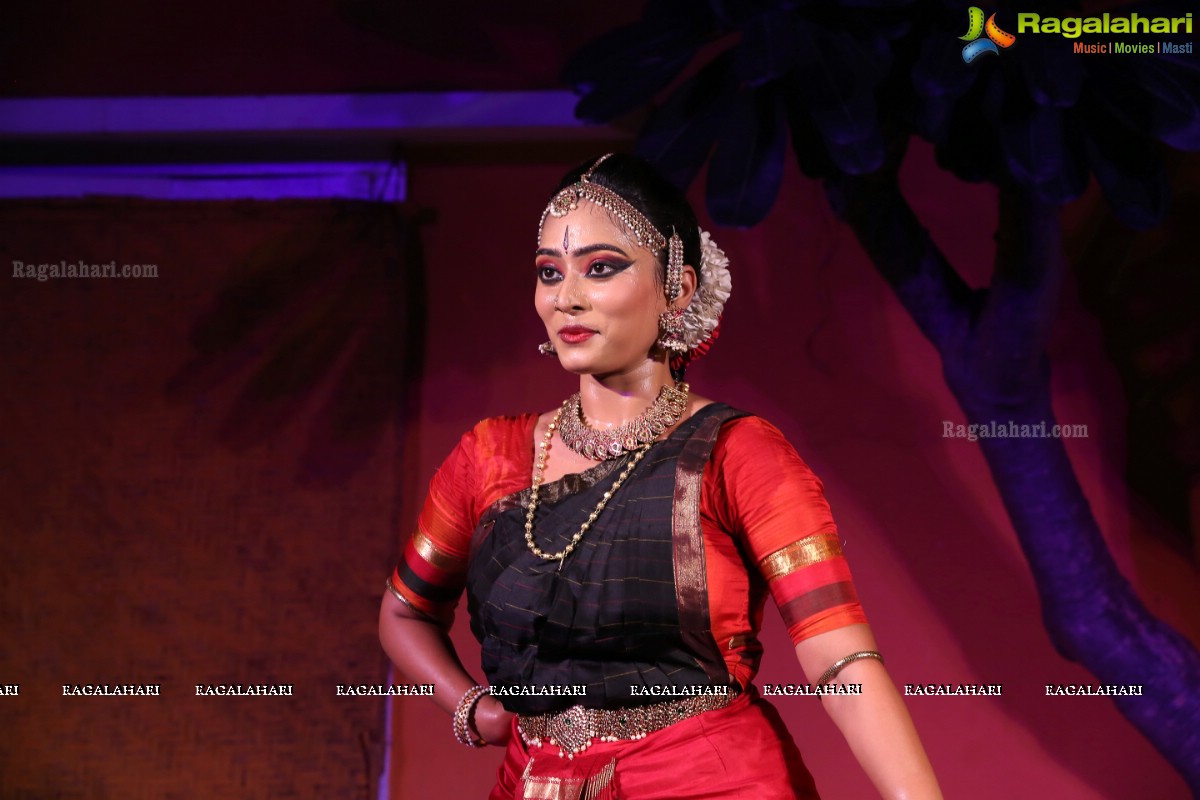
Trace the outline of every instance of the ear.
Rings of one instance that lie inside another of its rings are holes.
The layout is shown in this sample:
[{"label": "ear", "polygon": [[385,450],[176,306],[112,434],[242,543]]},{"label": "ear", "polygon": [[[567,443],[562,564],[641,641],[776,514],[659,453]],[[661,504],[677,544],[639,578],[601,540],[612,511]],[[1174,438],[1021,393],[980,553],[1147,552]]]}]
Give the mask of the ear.
[{"label": "ear", "polygon": [[687,308],[698,288],[698,277],[696,269],[690,265],[684,265],[682,269],[681,286],[681,291],[679,295],[671,305],[680,308]]}]

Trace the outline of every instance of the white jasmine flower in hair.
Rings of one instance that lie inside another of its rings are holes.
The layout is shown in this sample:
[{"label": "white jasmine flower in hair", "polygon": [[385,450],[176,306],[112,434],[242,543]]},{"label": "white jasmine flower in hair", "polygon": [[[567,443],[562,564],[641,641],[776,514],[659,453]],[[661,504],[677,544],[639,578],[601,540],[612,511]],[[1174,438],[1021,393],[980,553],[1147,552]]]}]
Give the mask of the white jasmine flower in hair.
[{"label": "white jasmine flower in hair", "polygon": [[714,243],[710,234],[700,229],[701,262],[699,266],[699,287],[684,313],[684,339],[690,350],[707,341],[717,326],[725,304],[731,293],[731,279],[728,259],[724,251]]}]

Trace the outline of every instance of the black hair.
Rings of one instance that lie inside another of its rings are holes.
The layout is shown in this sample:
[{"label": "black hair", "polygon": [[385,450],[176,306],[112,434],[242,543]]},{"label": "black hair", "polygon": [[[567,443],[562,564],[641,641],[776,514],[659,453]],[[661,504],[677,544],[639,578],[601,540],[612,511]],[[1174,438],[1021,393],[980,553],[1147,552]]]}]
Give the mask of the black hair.
[{"label": "black hair", "polygon": [[[673,229],[681,237],[684,247],[684,262],[695,267],[700,280],[700,235],[695,213],[681,190],[665,178],[647,161],[632,154],[614,153],[599,164],[589,177],[589,181],[614,191],[641,212],[665,238],[669,239]],[[594,157],[567,172],[554,194],[578,181],[598,161]],[[665,249],[658,256],[661,266],[665,267],[667,256]]]}]

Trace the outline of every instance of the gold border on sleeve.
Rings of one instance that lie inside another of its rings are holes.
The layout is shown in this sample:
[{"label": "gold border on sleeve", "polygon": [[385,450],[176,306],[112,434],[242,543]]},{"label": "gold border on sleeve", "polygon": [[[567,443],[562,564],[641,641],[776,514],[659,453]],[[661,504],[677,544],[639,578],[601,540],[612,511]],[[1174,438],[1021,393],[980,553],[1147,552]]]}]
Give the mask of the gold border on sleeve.
[{"label": "gold border on sleeve", "polygon": [[764,577],[769,581],[785,576],[803,568],[843,555],[837,531],[827,531],[806,537],[770,554],[760,561],[759,568]]},{"label": "gold border on sleeve", "polygon": [[437,569],[445,571],[460,571],[464,565],[464,561],[449,554],[439,549],[428,536],[418,529],[412,536],[412,543],[418,555]]}]

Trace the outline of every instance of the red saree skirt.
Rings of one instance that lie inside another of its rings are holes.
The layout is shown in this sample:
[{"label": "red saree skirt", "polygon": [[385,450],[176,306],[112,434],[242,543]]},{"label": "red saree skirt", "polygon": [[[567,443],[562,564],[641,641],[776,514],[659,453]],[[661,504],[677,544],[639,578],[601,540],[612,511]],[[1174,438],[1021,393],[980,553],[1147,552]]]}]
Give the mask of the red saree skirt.
[{"label": "red saree skirt", "polygon": [[705,712],[658,730],[637,741],[595,742],[572,760],[560,756],[557,746],[526,747],[515,726],[489,800],[717,800],[721,798],[752,798],[756,800],[808,800],[818,797],[814,783],[778,713],[751,689],[725,708]]}]

